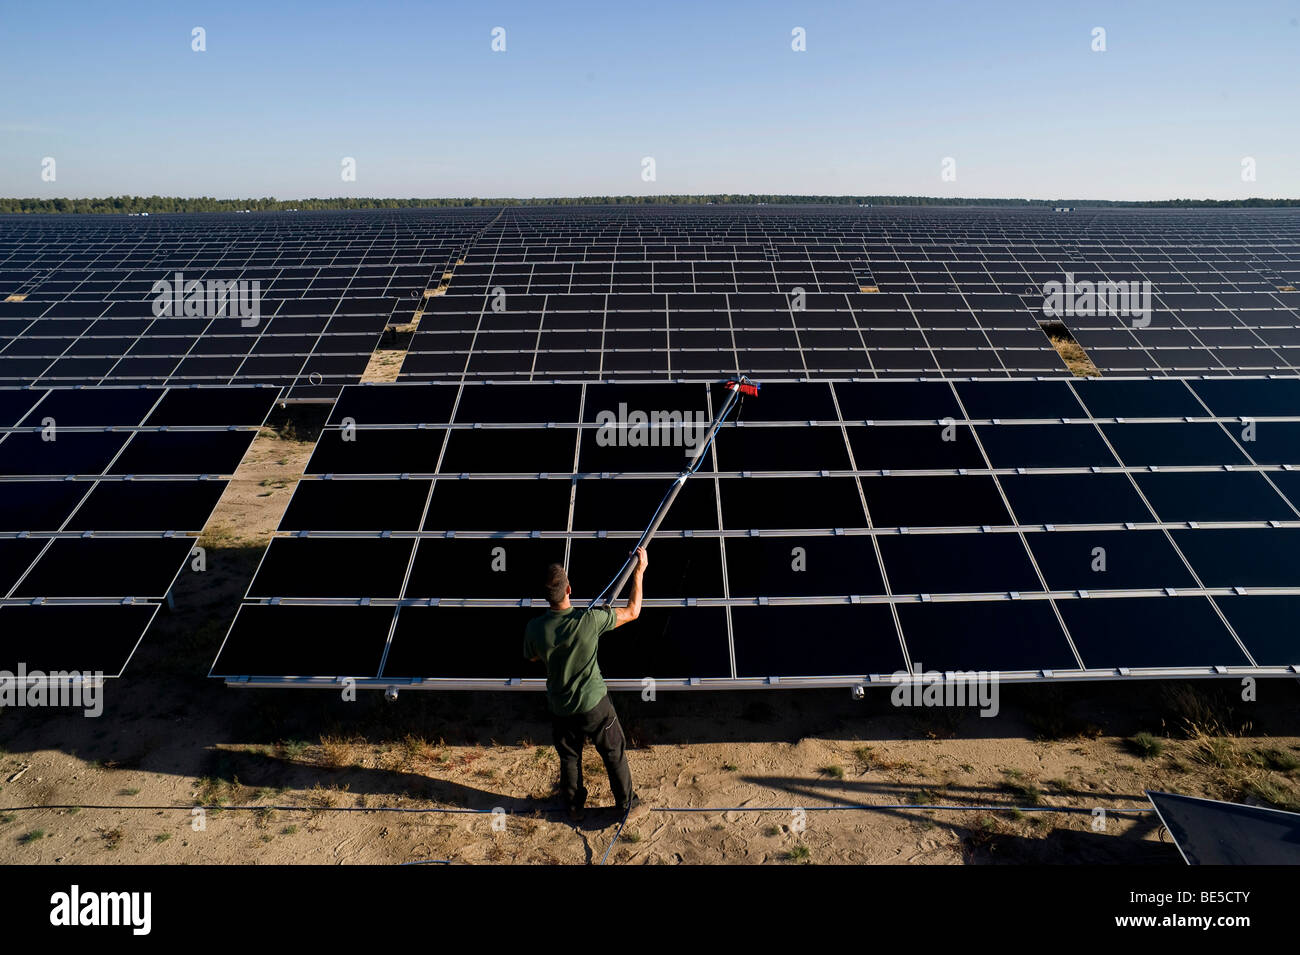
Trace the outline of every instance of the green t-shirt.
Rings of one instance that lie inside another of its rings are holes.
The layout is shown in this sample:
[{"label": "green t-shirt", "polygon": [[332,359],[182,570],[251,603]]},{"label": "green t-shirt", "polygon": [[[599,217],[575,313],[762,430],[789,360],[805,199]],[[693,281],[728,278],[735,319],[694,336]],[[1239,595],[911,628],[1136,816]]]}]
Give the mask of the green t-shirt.
[{"label": "green t-shirt", "polygon": [[597,661],[598,638],[617,624],[614,608],[604,607],[599,609],[556,611],[552,609],[528,622],[525,630],[524,655],[527,659],[540,658],[546,666],[548,703],[552,712],[558,715],[574,715],[588,711],[598,704],[607,692]]}]

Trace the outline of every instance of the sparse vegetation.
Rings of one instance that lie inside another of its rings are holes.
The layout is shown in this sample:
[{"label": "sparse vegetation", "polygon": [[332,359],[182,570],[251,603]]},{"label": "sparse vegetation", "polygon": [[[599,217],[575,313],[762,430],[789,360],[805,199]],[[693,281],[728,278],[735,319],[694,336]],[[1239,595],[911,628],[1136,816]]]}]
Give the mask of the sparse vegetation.
[{"label": "sparse vegetation", "polygon": [[965,837],[964,842],[968,850],[978,850],[993,851],[997,848],[998,840],[1004,833],[1003,825],[993,815],[980,815],[975,820]]},{"label": "sparse vegetation", "polygon": [[873,747],[867,746],[861,746],[854,749],[854,755],[866,769],[875,769],[888,772],[907,772],[913,769],[912,763],[901,760],[894,760],[877,755]]},{"label": "sparse vegetation", "polygon": [[210,551],[235,546],[239,540],[239,536],[233,528],[217,525],[204,529],[198,540],[199,545]]},{"label": "sparse vegetation", "polygon": [[292,761],[295,761],[305,753],[309,745],[306,741],[298,739],[290,739],[276,742],[276,754],[279,758]]},{"label": "sparse vegetation", "polygon": [[333,769],[340,769],[352,767],[358,765],[358,749],[365,741],[360,739],[332,736],[321,736],[318,764],[324,768]]},{"label": "sparse vegetation", "polygon": [[234,786],[224,780],[213,777],[201,777],[196,784],[196,797],[200,805],[218,808],[222,805],[232,801]]},{"label": "sparse vegetation", "polygon": [[1129,749],[1143,759],[1150,759],[1162,755],[1165,749],[1164,742],[1150,733],[1144,731],[1136,734],[1126,740]]},{"label": "sparse vegetation", "polygon": [[1078,342],[1070,331],[1062,322],[1041,322],[1040,326],[1072,374],[1079,377],[1101,377],[1101,374],[1085,350]]},{"label": "sparse vegetation", "polygon": [[340,788],[336,787],[324,788],[318,782],[306,795],[307,803],[316,808],[332,808],[338,805],[343,793],[347,791],[347,786]]},{"label": "sparse vegetation", "polygon": [[1005,778],[1001,788],[1023,805],[1036,806],[1042,803],[1042,793],[1038,787],[1025,779],[1021,771],[1014,769],[1008,769],[1003,771]]},{"label": "sparse vegetation", "polygon": [[802,864],[808,864],[811,860],[811,853],[809,848],[803,844],[797,844],[790,849],[786,854],[786,859],[789,861]]},{"label": "sparse vegetation", "polygon": [[1253,751],[1252,758],[1258,761],[1263,767],[1276,772],[1287,774],[1291,774],[1300,769],[1300,758],[1293,754],[1274,748],[1265,748]]},{"label": "sparse vegetation", "polygon": [[1182,682],[1161,686],[1161,702],[1169,712],[1174,725],[1182,727],[1189,736],[1205,735],[1218,736],[1248,732],[1250,724],[1239,718],[1230,699],[1225,698],[1221,692],[1215,689],[1199,689]]},{"label": "sparse vegetation", "polygon": [[1269,777],[1247,779],[1241,786],[1241,791],[1248,797],[1253,797],[1278,808],[1290,811],[1300,811],[1300,799],[1296,794]]},{"label": "sparse vegetation", "polygon": [[1242,768],[1242,759],[1231,741],[1225,737],[1209,734],[1199,727],[1193,727],[1192,744],[1189,751],[1191,758],[1200,763],[1218,769],[1231,769]]}]

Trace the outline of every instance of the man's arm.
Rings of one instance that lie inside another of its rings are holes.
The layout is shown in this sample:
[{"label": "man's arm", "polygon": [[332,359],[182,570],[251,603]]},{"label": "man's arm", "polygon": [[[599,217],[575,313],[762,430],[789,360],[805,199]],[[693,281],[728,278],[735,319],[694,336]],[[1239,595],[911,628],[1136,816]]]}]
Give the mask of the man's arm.
[{"label": "man's arm", "polygon": [[643,583],[643,575],[648,565],[648,556],[644,547],[638,547],[636,551],[637,565],[633,574],[630,597],[627,606],[622,608],[615,608],[615,628],[638,618],[641,611]]}]

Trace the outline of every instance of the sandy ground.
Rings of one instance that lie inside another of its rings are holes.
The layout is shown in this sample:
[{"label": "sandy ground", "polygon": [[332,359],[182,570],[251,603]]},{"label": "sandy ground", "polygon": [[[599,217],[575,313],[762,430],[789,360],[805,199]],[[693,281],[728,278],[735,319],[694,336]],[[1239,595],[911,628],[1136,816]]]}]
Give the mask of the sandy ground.
[{"label": "sandy ground", "polygon": [[393,326],[386,331],[379,345],[373,353],[366,369],[361,376],[361,382],[389,382],[396,381],[411,341],[424,312],[417,310],[411,322],[405,324]]},{"label": "sandy ground", "polygon": [[[0,710],[0,863],[400,863],[434,859],[465,863],[600,863],[618,822],[611,811],[590,811],[582,824],[567,823],[552,802],[557,763],[540,694],[405,693],[393,704],[370,692],[351,704],[323,691],[234,689],[204,677],[306,460],[323,413],[309,409],[278,415],[257,439],[205,531],[209,571],[181,575],[172,612],[160,614],[122,679],[111,684],[98,720],[67,711]],[[845,690],[661,694],[653,703],[627,693],[614,696],[631,742],[631,772],[646,803],[659,809],[738,808],[727,811],[650,812],[630,823],[609,855],[609,863],[819,863],[1182,862],[1151,816],[1107,816],[1097,831],[1091,809],[1148,808],[1142,791],[1152,788],[1300,808],[1300,688],[1291,680],[1259,686],[1259,702],[1243,703],[1236,683],[1158,684],[1003,688],[1001,716],[985,720],[972,711],[896,710],[883,693],[855,702]],[[593,750],[586,759],[592,806],[610,804],[607,782]],[[506,809],[508,815],[380,811],[382,809]],[[897,806],[879,811],[813,811],[827,805]],[[1079,807],[1081,814],[1019,812],[1016,807]],[[977,811],[953,812],[912,808],[932,804],[976,805]]]}]

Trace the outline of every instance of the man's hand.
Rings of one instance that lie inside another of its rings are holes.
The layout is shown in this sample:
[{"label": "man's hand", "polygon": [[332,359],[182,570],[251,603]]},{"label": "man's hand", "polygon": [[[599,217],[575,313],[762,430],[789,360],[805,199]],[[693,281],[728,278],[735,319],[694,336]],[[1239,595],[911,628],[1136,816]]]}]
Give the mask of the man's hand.
[{"label": "man's hand", "polygon": [[648,556],[645,547],[639,547],[628,556],[635,556],[637,560],[631,583],[631,593],[627,607],[621,608],[615,608],[615,628],[636,619],[640,614],[642,599],[642,578],[645,570],[648,565]]}]

